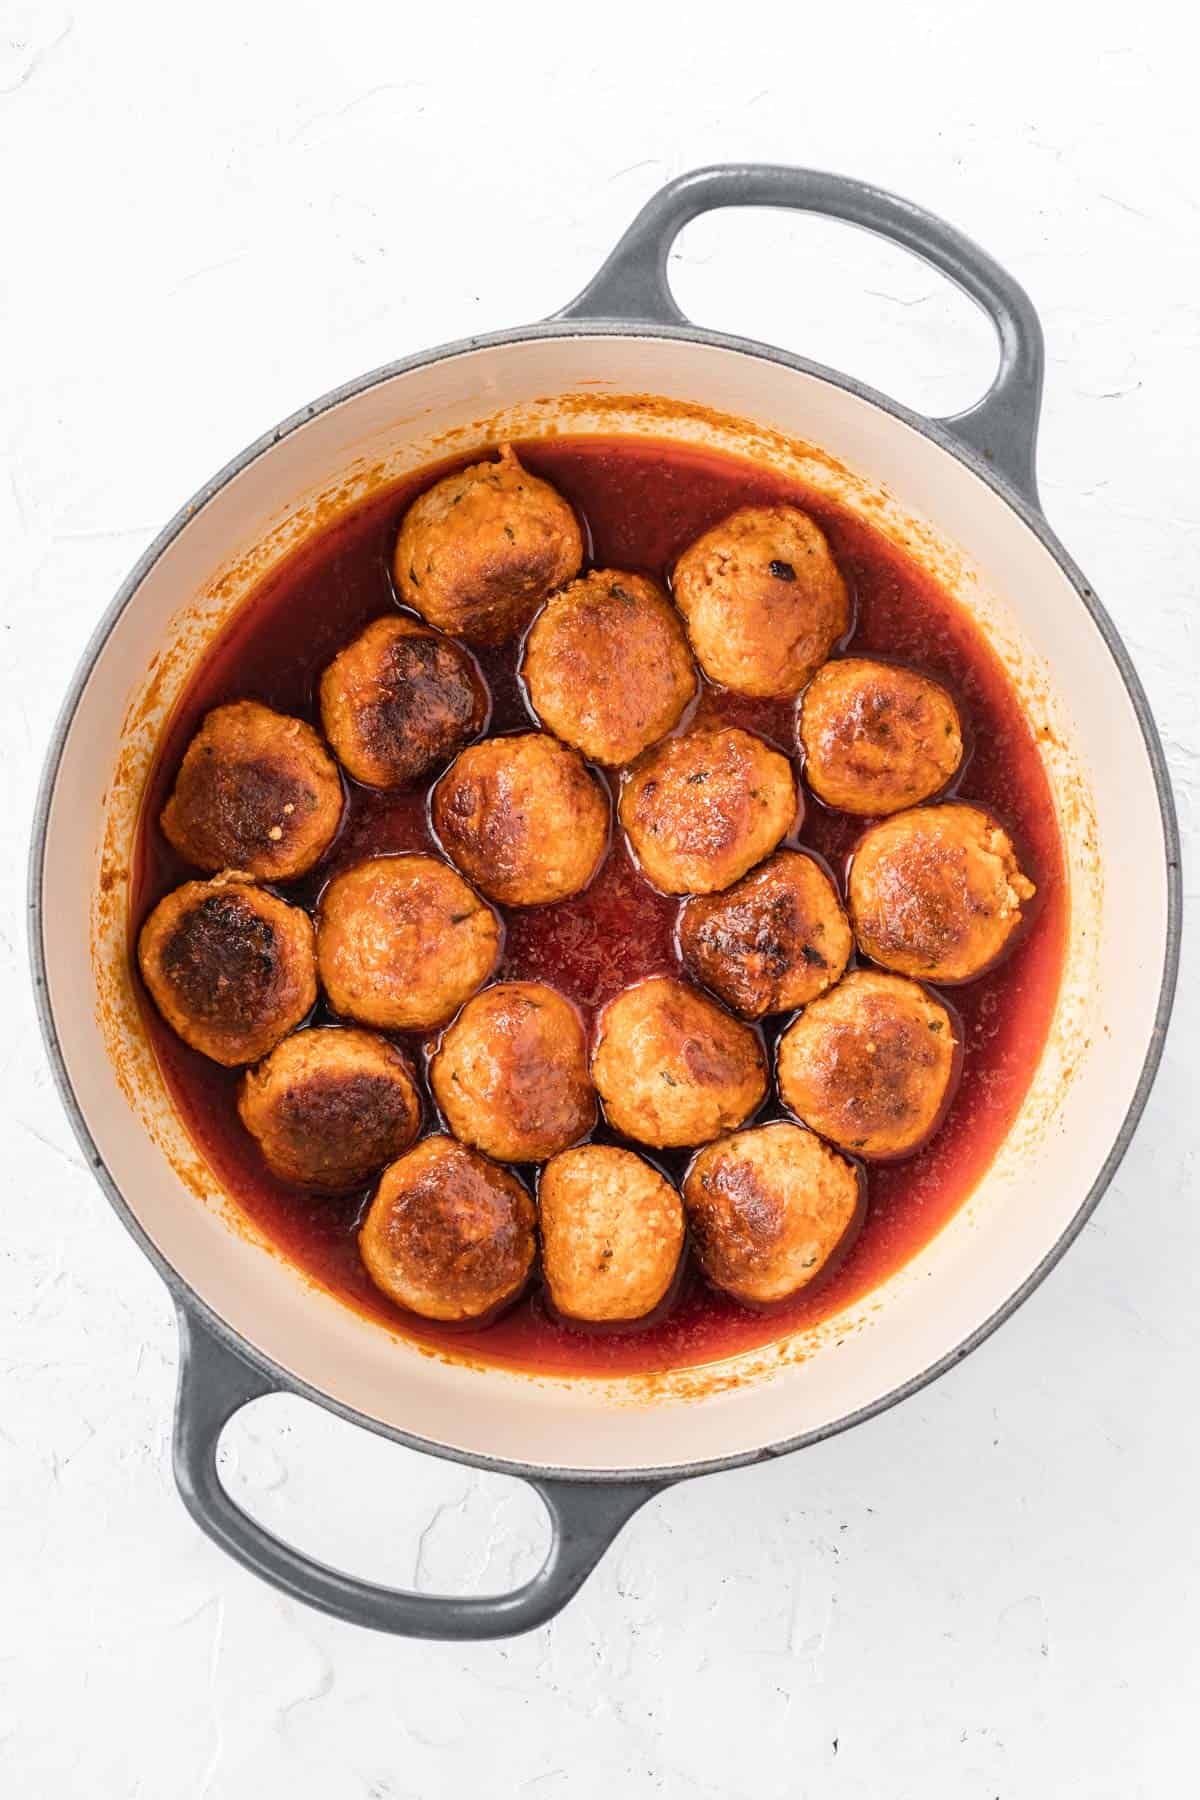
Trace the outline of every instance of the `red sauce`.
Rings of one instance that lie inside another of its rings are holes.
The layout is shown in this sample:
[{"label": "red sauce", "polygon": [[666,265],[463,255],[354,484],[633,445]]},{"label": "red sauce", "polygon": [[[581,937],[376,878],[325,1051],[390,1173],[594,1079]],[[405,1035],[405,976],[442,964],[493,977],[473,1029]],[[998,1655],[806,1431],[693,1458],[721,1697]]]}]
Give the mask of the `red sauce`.
[{"label": "red sauce", "polygon": [[[164,1024],[139,986],[150,1035],[175,1104],[214,1172],[264,1234],[305,1272],[349,1304],[420,1341],[477,1359],[525,1369],[574,1373],[633,1373],[694,1365],[746,1350],[822,1319],[880,1284],[935,1236],[983,1176],[1015,1116],[1041,1053],[1055,1004],[1065,935],[1066,887],[1053,801],[1030,728],[1002,667],[972,622],[936,582],[869,526],[826,497],[749,462],[648,440],[567,438],[518,446],[525,462],[570,498],[588,526],[595,563],[666,574],[689,541],[739,505],[783,500],[801,505],[820,522],[857,599],[853,649],[909,662],[938,678],[958,701],[972,749],[954,791],[999,815],[1039,893],[1027,928],[1006,961],[979,980],[945,994],[963,1021],[962,1081],[940,1132],[909,1161],[869,1168],[865,1223],[836,1268],[792,1302],[769,1313],[752,1312],[706,1286],[689,1259],[668,1309],[634,1330],[585,1332],[552,1319],[538,1287],[487,1329],[452,1329],[405,1315],[373,1288],[357,1256],[356,1229],[368,1196],[316,1197],[273,1178],[235,1113],[237,1074],[188,1049]],[[388,567],[398,521],[413,497],[451,466],[443,464],[364,504],[308,544],[264,581],[207,654],[169,723],[150,779],[140,829],[132,905],[132,938],[152,904],[194,873],[167,846],[156,822],[188,740],[208,708],[242,696],[315,720],[315,683],[327,662],[364,624],[397,604]],[[503,976],[545,978],[589,1012],[628,982],[678,963],[673,931],[678,903],[654,892],[638,874],[619,838],[601,872],[586,893],[556,906],[509,914]],[[350,783],[343,831],[317,872],[281,892],[310,906],[334,870],[367,854],[429,846],[424,793],[379,794]],[[705,713],[747,726],[795,755],[794,706],[742,699],[706,687],[699,703]],[[828,812],[809,795],[800,841],[823,856],[839,877],[864,822]],[[481,657],[493,694],[492,732],[531,723],[516,675],[517,646],[509,645]],[[666,1153],[654,1159],[678,1179],[687,1157]],[[400,1037],[420,1069],[422,1045]],[[772,1092],[759,1118],[780,1115]]]}]

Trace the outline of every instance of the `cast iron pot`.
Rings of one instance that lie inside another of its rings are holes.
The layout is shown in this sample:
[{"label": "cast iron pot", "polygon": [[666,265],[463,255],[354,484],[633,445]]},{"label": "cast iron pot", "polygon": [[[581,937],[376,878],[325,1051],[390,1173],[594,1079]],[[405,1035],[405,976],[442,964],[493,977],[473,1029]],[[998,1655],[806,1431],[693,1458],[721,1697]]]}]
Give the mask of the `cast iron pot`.
[{"label": "cast iron pot", "polygon": [[[216,1543],[281,1590],[348,1621],[425,1638],[497,1637],[539,1625],[565,1605],[632,1513],[671,1482],[799,1449],[867,1418],[928,1383],[979,1344],[1042,1280],[1094,1209],[1131,1137],[1158,1062],[1176,974],[1180,907],[1176,827],[1162,753],[1140,684],[1112,624],[1040,513],[1033,468],[1044,353],[1038,318],[1018,284],[957,231],[900,199],[852,180],[788,167],[724,166],[689,173],[652,198],[583,295],[549,321],[449,345],[385,367],[305,408],[238,456],[177,515],[134,569],[88,647],[54,735],[37,809],[31,868],[32,953],[43,1034],[75,1131],[112,1205],[173,1292],[181,1330],[174,1468],[187,1509]],[[128,877],[140,798],[160,727],[208,642],[268,565],[340,508],[434,457],[519,437],[558,432],[638,432],[755,456],[830,491],[909,547],[980,621],[1034,719],[1060,818],[1069,872],[1070,914],[1063,989],[1045,1053],[1024,1106],[995,1163],[966,1206],[915,1261],[830,1325],[712,1372],[682,1371],[644,1391],[613,1381],[543,1379],[428,1357],[316,1288],[264,1246],[191,1146],[165,1092],[130,986],[127,946]],[[666,282],[667,255],[680,228],[710,208],[772,205],[839,217],[905,246],[956,282],[990,315],[1000,339],[1000,372],[980,404],[953,419],[923,419],[848,378],[762,344],[694,328],[681,316]],[[222,1427],[246,1401],[279,1390],[298,1394],[408,1446],[527,1478],[546,1501],[554,1531],[547,1563],[527,1585],[501,1597],[451,1598],[396,1591],[335,1572],[279,1541],[240,1510],[218,1481],[215,1456]]]}]

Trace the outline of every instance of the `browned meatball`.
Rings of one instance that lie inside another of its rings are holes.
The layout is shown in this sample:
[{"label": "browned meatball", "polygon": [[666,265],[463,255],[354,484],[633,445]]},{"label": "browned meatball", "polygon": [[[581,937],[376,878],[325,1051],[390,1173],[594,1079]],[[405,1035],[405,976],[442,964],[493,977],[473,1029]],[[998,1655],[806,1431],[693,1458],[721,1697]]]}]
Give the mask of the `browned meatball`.
[{"label": "browned meatball", "polygon": [[420,1102],[408,1065],[399,1051],[385,1039],[365,1030],[347,1029],[304,1029],[289,1036],[259,1065],[243,1077],[238,1097],[238,1112],[273,1172],[286,1181],[333,1191],[356,1188],[410,1146],[420,1125]]},{"label": "browned meatball", "polygon": [[172,793],[161,814],[161,826],[170,843],[185,860],[206,871],[234,869],[264,880],[286,881],[306,872],[318,861],[337,833],[343,806],[343,790],[336,766],[310,725],[252,701],[239,701],[211,710],[187,748]]},{"label": "browned meatball", "polygon": [[512,906],[531,906],[560,900],[582,890],[592,879],[608,847],[609,811],[607,795],[577,754],[543,733],[531,733],[490,739],[463,751],[432,792],[432,819],[446,853],[491,899]]},{"label": "browned meatball", "polygon": [[584,556],[580,528],[570,505],[547,483],[527,473],[507,444],[496,461],[481,462],[442,479],[416,500],[404,516],[395,551],[394,572],[400,596],[434,626],[479,644],[500,643],[525,627],[546,597],[578,572]]},{"label": "browned meatball", "polygon": [[785,1104],[818,1134],[867,1158],[891,1158],[908,1154],[925,1141],[942,1118],[959,1062],[952,1020],[946,1009],[913,980],[872,970],[858,970],[810,1005],[783,1035],[778,1046],[778,1083]]},{"label": "browned meatball", "polygon": [[692,897],[682,908],[679,925],[679,945],[690,972],[742,1015],[755,1018],[805,1005],[839,979],[854,948],[850,928],[833,883],[813,858],[798,851],[782,850],[722,894]]},{"label": "browned meatball", "polygon": [[700,1144],[743,1122],[761,1102],[766,1090],[765,1062],[759,1037],[703,994],[670,976],[647,978],[616,996],[600,1013],[591,1071],[611,1125],[631,1138],[658,1147]]},{"label": "browned meatball", "polygon": [[659,585],[642,575],[594,570],[548,601],[533,625],[526,644],[523,673],[532,706],[548,729],[598,763],[612,766],[628,762],[674,727],[697,688],[695,669],[680,617]]},{"label": "browned meatball", "polygon": [[677,1190],[660,1174],[634,1152],[611,1146],[590,1145],[568,1150],[551,1161],[543,1172],[538,1193],[544,1274],[554,1306],[563,1316],[593,1322],[634,1321],[653,1311],[668,1292],[678,1266],[684,1238],[683,1207]]},{"label": "browned meatball", "polygon": [[425,1317],[454,1323],[483,1319],[517,1297],[528,1277],[535,1253],[535,1209],[528,1192],[513,1175],[447,1136],[429,1136],[386,1170],[360,1231],[359,1246],[364,1265],[375,1284],[397,1304]]},{"label": "browned meatball", "polygon": [[789,505],[745,507],[707,532],[683,553],[674,570],[673,591],[698,659],[710,679],[737,692],[763,697],[797,695],[850,626],[848,591],[821,530],[805,513]]},{"label": "browned meatball", "polygon": [[653,884],[668,893],[708,893],[726,888],[767,855],[794,826],[800,813],[796,786],[788,760],[757,737],[737,728],[704,728],[667,741],[646,752],[627,775],[619,801],[619,816],[643,871]]},{"label": "browned meatball", "polygon": [[989,814],[966,804],[943,804],[897,814],[868,830],[858,844],[851,863],[848,891],[851,918],[858,944],[866,955],[884,967],[936,983],[958,983],[979,976],[1000,954],[1022,920],[1022,906],[1036,891],[1021,869],[1007,834]]},{"label": "browned meatball", "polygon": [[498,983],[472,998],[445,1033],[430,1066],[431,1084],[440,1108],[453,1134],[501,1161],[541,1161],[583,1138],[596,1122],[596,1104],[587,1066],[587,1045],[582,1021],[573,1005],[553,989],[538,982]]},{"label": "browned meatball", "polygon": [[420,853],[369,859],[337,875],[323,891],[318,914],[317,951],[321,979],[333,1008],[346,1017],[390,1029],[422,1029],[444,1024],[490,975],[500,954],[501,930],[494,913],[456,872],[435,858]]},{"label": "browned meatball", "polygon": [[229,1067],[257,1061],[301,1021],[315,1003],[317,992],[312,923],[306,913],[253,884],[238,872],[227,872],[208,882],[190,882],[170,893],[153,909],[142,927],[138,947],[139,964],[149,992],[162,1015],[184,1042],[219,1063]]},{"label": "browned meatball", "polygon": [[844,658],[827,663],[816,675],[804,694],[798,732],[805,755],[805,775],[814,792],[831,807],[859,815],[885,815],[921,802],[944,787],[960,765],[963,747],[959,716],[949,693],[932,679],[904,667],[857,658]]},{"label": "browned meatball", "polygon": [[460,644],[402,615],[376,619],[333,660],[320,679],[320,702],[323,728],[342,764],[359,782],[384,789],[415,782],[481,731],[490,709],[486,687],[473,658]]},{"label": "browned meatball", "polygon": [[784,1301],[800,1291],[820,1273],[861,1217],[862,1184],[855,1168],[810,1132],[786,1123],[774,1123],[728,1136],[702,1150],[693,1161],[684,1182],[684,1199],[701,1266],[711,1282],[747,1305],[764,1306]]}]

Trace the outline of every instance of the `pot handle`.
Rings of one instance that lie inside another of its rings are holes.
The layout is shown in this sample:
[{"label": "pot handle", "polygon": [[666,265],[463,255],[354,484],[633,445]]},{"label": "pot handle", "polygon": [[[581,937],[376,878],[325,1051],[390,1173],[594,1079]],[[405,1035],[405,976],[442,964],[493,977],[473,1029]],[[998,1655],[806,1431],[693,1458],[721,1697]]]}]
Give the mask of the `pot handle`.
[{"label": "pot handle", "polygon": [[1038,316],[1024,289],[996,262],[956,228],[895,194],[850,177],[784,165],[730,164],[696,169],[666,184],[645,205],[590,283],[556,318],[562,320],[616,320],[677,325],[689,323],[673,298],[667,276],[668,255],[680,230],[700,214],[725,207],[768,206],[821,214],[857,225],[906,248],[954,282],[987,313],[999,337],[1000,365],[990,389],[976,405],[957,415],[934,421],[1037,506],[1035,454],[1044,366],[1043,334]]},{"label": "pot handle", "polygon": [[591,1482],[527,1476],[551,1515],[552,1540],[545,1564],[525,1585],[509,1593],[479,1598],[433,1595],[395,1589],[357,1579],[305,1555],[259,1525],[233,1501],[219,1479],[215,1457],[224,1425],[245,1403],[287,1387],[261,1371],[188,1307],[179,1306],[180,1359],[173,1450],[175,1480],[188,1512],[209,1538],[241,1564],[289,1596],[352,1624],[421,1639],[485,1640],[515,1635],[543,1624],[557,1614],[575,1594],[630,1517],[665,1484],[657,1481]]}]

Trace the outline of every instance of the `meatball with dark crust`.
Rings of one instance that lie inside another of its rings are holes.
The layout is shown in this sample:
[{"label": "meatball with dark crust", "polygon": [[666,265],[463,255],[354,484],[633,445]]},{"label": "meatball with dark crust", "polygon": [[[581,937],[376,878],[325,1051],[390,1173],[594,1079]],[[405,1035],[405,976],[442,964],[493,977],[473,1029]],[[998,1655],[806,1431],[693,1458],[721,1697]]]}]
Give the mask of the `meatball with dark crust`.
[{"label": "meatball with dark crust", "polygon": [[313,929],[308,914],[255,885],[239,872],[226,872],[209,882],[190,882],[168,894],[150,913],[139,934],[138,957],[143,978],[160,1013],[187,1044],[225,1067],[258,1061],[306,1016],[317,998]]},{"label": "meatball with dark crust", "polygon": [[898,813],[869,829],[858,843],[851,862],[848,886],[849,909],[856,938],[862,953],[886,968],[937,984],[965,982],[979,975],[998,957],[1022,921],[1022,907],[1037,891],[1020,868],[1010,839],[994,818],[972,805],[950,803]]},{"label": "meatball with dark crust", "polygon": [[813,791],[830,807],[864,816],[885,815],[917,804],[941,790],[957,771],[964,751],[957,709],[946,690],[930,678],[905,667],[858,658],[843,658],[825,664],[804,693],[799,722],[799,738],[805,754],[805,775]]},{"label": "meatball with dark crust", "polygon": [[498,644],[523,629],[548,595],[576,575],[584,558],[580,527],[570,506],[550,485],[527,472],[507,444],[496,461],[484,461],[441,479],[411,505],[402,522],[394,557],[395,579],[401,598],[433,626],[477,644]]},{"label": "meatball with dark crust", "polygon": [[684,1239],[683,1207],[677,1190],[642,1158],[630,1151],[609,1145],[585,1145],[556,1156],[543,1171],[538,1194],[543,1270],[553,1304],[563,1316],[596,1323],[636,1320],[655,1310],[670,1288],[678,1266]]},{"label": "meatball with dark crust", "polygon": [[850,604],[847,588],[822,531],[812,519],[794,506],[772,505],[742,508],[703,535],[684,552],[675,566],[672,585],[675,602],[684,616],[695,655],[711,680],[737,692],[760,697],[786,697],[798,694],[850,627]]},{"label": "meatball with dark crust", "polygon": [[347,1017],[388,1029],[424,1029],[444,1024],[465,1000],[487,980],[499,957],[502,930],[494,913],[457,872],[430,855],[410,854],[369,859],[336,875],[323,892],[318,912],[317,951],[321,979],[334,1010]]},{"label": "meatball with dark crust", "polygon": [[532,706],[547,729],[597,763],[613,766],[628,762],[676,725],[697,688],[696,672],[681,619],[662,588],[645,576],[610,571],[592,571],[549,600],[535,621],[526,643],[523,674]]},{"label": "meatball with dark crust", "polygon": [[866,969],[853,972],[808,1007],[782,1036],[777,1051],[780,1094],[791,1111],[823,1137],[866,1158],[892,1158],[909,1154],[928,1138],[944,1114],[958,1066],[957,1047],[952,1020],[945,1007],[917,983],[906,978]]},{"label": "meatball with dark crust", "polygon": [[588,1073],[585,1031],[578,1012],[559,992],[538,982],[500,982],[470,999],[444,1035],[430,1065],[431,1086],[443,1114],[454,1135],[500,1161],[541,1161],[581,1139],[596,1123],[596,1100]]},{"label": "meatball with dark crust", "polygon": [[690,973],[743,1016],[756,1018],[806,1005],[840,978],[854,946],[849,924],[832,881],[813,858],[798,851],[782,850],[730,888],[717,895],[691,897],[682,908],[679,923],[679,945]]},{"label": "meatball with dark crust", "polygon": [[529,1193],[513,1175],[448,1136],[429,1136],[386,1169],[359,1233],[360,1255],[371,1279],[392,1301],[424,1317],[451,1322],[479,1321],[517,1297],[527,1280],[535,1252],[535,1208]]},{"label": "meatball with dark crust", "polygon": [[682,1189],[698,1258],[709,1281],[747,1305],[764,1307],[789,1299],[815,1279],[861,1217],[862,1185],[856,1168],[809,1131],[787,1123],[773,1123],[726,1137],[702,1150],[692,1162]]},{"label": "meatball with dark crust", "polygon": [[189,745],[161,817],[162,830],[183,859],[206,871],[235,869],[262,880],[285,881],[305,873],[320,859],[338,831],[343,805],[343,790],[337,767],[314,730],[304,722],[247,699],[210,710]]},{"label": "meatball with dark crust", "polygon": [[350,1028],[295,1031],[241,1080],[238,1111],[271,1170],[283,1180],[329,1191],[357,1188],[411,1145],[420,1126],[420,1102],[409,1066],[397,1047],[372,1032]]},{"label": "meatball with dark crust", "polygon": [[696,989],[669,976],[655,976],[634,985],[612,999],[598,1017],[591,1072],[611,1125],[630,1138],[659,1148],[700,1144],[743,1122],[760,1104],[766,1091],[765,1061],[758,1035]]},{"label": "meatball with dark crust", "polygon": [[799,820],[799,800],[789,760],[752,734],[735,727],[697,729],[648,750],[627,774],[618,803],[619,817],[643,871],[654,885],[667,893],[709,893],[727,888],[771,852]]},{"label": "meatball with dark crust", "polygon": [[463,751],[432,791],[432,820],[446,853],[490,899],[512,906],[531,906],[561,900],[584,889],[592,879],[608,847],[609,809],[607,795],[577,753],[545,734],[529,733],[486,740]]},{"label": "meatball with dark crust", "polygon": [[341,763],[358,781],[381,789],[416,782],[442,761],[447,760],[484,727],[490,706],[486,686],[472,656],[460,645],[424,625],[400,615],[377,619],[335,657],[320,679],[320,703],[323,728]]}]

